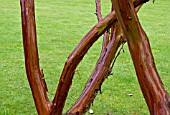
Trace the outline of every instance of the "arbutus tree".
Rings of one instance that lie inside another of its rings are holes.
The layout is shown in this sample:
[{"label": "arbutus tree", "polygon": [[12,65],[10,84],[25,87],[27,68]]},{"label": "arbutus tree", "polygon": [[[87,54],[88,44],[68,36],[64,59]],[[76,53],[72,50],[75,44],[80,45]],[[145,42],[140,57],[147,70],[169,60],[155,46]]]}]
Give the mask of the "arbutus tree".
[{"label": "arbutus tree", "polygon": [[100,0],[96,0],[96,13],[98,22],[82,39],[77,46],[72,52],[69,56],[66,62],[62,72],[58,86],[56,90],[56,93],[52,102],[48,100],[47,91],[48,91],[45,80],[43,71],[40,69],[38,51],[37,45],[36,26],[34,7],[34,0],[20,0],[21,7],[22,23],[22,28],[24,49],[25,59],[25,64],[27,76],[30,86],[34,100],[37,111],[39,115],[61,115],[64,107],[65,103],[72,81],[76,68],[94,42],[102,35],[104,34],[102,48],[100,56],[92,73],[88,80],[82,93],[77,101],[67,112],[66,115],[81,115],[86,113],[93,101],[97,94],[101,89],[102,84],[106,78],[110,75],[113,67],[113,65],[122,48],[122,45],[127,42],[136,72],[137,77],[144,97],[149,108],[150,114],[155,115],[166,115],[170,114],[170,99],[169,95],[165,90],[154,63],[154,59],[150,48],[149,41],[146,34],[142,28],[136,14],[140,8],[142,4],[148,2],[148,0],[111,0],[112,7],[111,12],[104,18],[102,18],[101,10],[100,5]]}]

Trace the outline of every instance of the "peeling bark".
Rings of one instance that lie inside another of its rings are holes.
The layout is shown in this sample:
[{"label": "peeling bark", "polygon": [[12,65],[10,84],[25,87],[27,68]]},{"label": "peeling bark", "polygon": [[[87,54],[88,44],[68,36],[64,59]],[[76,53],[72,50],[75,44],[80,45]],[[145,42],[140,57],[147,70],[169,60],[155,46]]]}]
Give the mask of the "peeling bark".
[{"label": "peeling bark", "polygon": [[[122,40],[120,28],[119,24],[116,24],[117,20],[116,15],[114,9],[116,9],[117,16],[128,42],[129,47],[135,67],[139,82],[143,93],[151,113],[152,114],[160,113],[161,114],[168,114],[169,112],[170,100],[169,96],[165,90],[157,72],[156,68],[154,64],[153,58],[147,37],[145,33],[141,27],[134,10],[134,6],[136,7],[148,1],[149,0],[133,0],[133,4],[127,0],[112,0],[113,5],[111,13],[103,19],[101,14],[100,7],[100,0],[96,0],[96,12],[99,22],[87,33],[74,50],[69,56],[64,66],[56,92],[55,96],[52,102],[49,101],[46,92],[48,91],[44,77],[44,73],[40,69],[37,44],[36,29],[35,17],[34,8],[34,0],[20,0],[21,7],[22,23],[23,42],[24,48],[25,60],[25,64],[27,76],[30,86],[34,100],[37,111],[39,115],[61,115],[63,110],[64,106],[72,81],[75,71],[75,69],[89,49],[93,44],[101,35],[105,33],[103,41],[101,54],[94,70],[86,85],[84,90],[81,95],[79,99],[67,113],[68,114],[84,114],[90,106],[97,94],[98,90],[101,90],[101,86],[105,79],[110,74],[111,70],[110,66],[115,56],[115,54],[119,46],[122,42],[127,41],[124,39]],[[107,32],[111,27],[111,35]],[[117,4],[121,1],[121,5]],[[136,55],[140,55],[137,58]],[[120,12],[119,7],[122,12]]]},{"label": "peeling bark", "polygon": [[112,12],[102,20],[88,32],[85,36],[80,42],[73,52],[72,52],[68,58],[67,62],[65,64],[62,74],[60,78],[60,80],[53,102],[52,110],[54,110],[53,113],[54,114],[61,114],[63,109],[66,98],[67,97],[70,86],[72,83],[73,76],[76,68],[77,66],[80,62],[84,56],[87,52],[88,50],[99,37],[109,28],[117,22],[116,19],[115,13],[113,12]]},{"label": "peeling bark", "polygon": [[86,113],[97,94],[98,91],[101,91],[101,86],[104,81],[108,76],[111,72],[110,65],[113,60],[115,55],[118,48],[121,43],[120,41],[121,37],[117,35],[120,35],[120,30],[116,28],[119,28],[115,26],[114,37],[108,44],[106,48],[107,50],[106,52],[102,52],[101,55],[101,56],[98,61],[94,70],[94,71],[86,84],[85,88],[82,94],[78,100],[75,104],[67,113],[69,115],[79,114],[81,115]]},{"label": "peeling bark", "polygon": [[[124,37],[122,36],[122,32],[119,24],[117,23],[113,28],[112,26],[110,39],[109,40],[109,36],[105,36],[105,33],[104,36],[101,54],[98,61],[97,62],[92,74],[87,82],[83,91],[81,95],[77,101],[70,109],[67,113],[69,115],[81,114],[85,114],[89,108],[97,94],[98,91],[102,92],[101,91],[101,86],[104,81],[111,73],[113,67],[111,67],[111,64],[116,57],[115,56],[118,49],[120,45],[125,43],[126,41]],[[135,9],[138,11],[140,7],[139,7]],[[112,12],[114,10],[113,6],[112,8]]]}]

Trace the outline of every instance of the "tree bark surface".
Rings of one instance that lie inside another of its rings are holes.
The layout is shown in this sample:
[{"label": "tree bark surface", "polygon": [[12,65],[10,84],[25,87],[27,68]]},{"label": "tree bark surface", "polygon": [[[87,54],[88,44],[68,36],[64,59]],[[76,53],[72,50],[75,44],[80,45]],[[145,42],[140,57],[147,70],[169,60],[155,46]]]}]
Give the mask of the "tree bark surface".
[{"label": "tree bark surface", "polygon": [[169,95],[168,94],[164,89],[164,87],[159,75],[155,66],[154,60],[150,47],[148,39],[145,33],[140,24],[137,16],[134,9],[134,5],[133,5],[131,0],[112,0],[116,13],[119,22],[126,37],[129,48],[134,65],[138,79],[140,86],[147,104],[151,114],[154,115],[169,115],[170,113]]},{"label": "tree bark surface", "polygon": [[25,64],[27,76],[32,92],[32,93],[37,111],[39,115],[45,115],[43,114],[49,115],[51,111],[50,106],[51,106],[51,102],[48,99],[46,92],[47,92],[47,88],[45,82],[43,74],[43,71],[40,70],[38,54],[37,42],[36,37],[36,27],[34,9],[34,0],[21,0],[20,3],[21,3],[22,17],[22,25],[23,39],[25,58]]},{"label": "tree bark surface", "polygon": [[[96,5],[98,9],[96,9],[98,17],[98,22],[83,38],[74,50],[69,56],[64,66],[56,92],[55,96],[52,102],[50,102],[47,96],[47,92],[48,90],[45,81],[43,71],[40,69],[38,53],[36,31],[35,15],[34,10],[34,0],[20,0],[21,7],[22,23],[23,42],[24,46],[25,62],[27,76],[31,89],[37,111],[39,115],[61,115],[63,110],[66,99],[71,85],[75,70],[77,66],[83,58],[89,49],[93,44],[101,35],[105,33],[105,36],[103,41],[102,50],[100,57],[93,72],[86,85],[84,90],[79,99],[75,104],[68,112],[68,114],[78,114],[76,113],[84,114],[87,110],[94,99],[104,80],[110,72],[110,65],[112,61],[117,50],[121,40],[120,27],[116,25],[115,27],[120,29],[112,29],[111,35],[109,40],[109,35],[106,31],[116,24],[117,22],[115,11],[113,11],[103,19],[102,18],[100,10],[100,0],[96,0]],[[157,113],[162,114],[169,114],[169,96],[165,90],[159,76],[155,66],[147,37],[140,24],[137,18],[136,14],[134,10],[134,6],[136,7],[143,3],[147,2],[149,0],[133,0],[133,3],[128,0],[112,0],[113,5],[112,10],[116,9],[117,16],[121,25],[123,32],[127,39],[129,48],[134,64],[140,85],[150,111],[152,115]]]}]

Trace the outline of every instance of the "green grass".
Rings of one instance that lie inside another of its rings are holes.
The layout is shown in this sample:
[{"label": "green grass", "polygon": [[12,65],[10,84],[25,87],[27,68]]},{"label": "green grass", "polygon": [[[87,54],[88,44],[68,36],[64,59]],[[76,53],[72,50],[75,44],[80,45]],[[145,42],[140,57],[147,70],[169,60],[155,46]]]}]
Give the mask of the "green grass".
[{"label": "green grass", "polygon": [[[70,53],[76,46],[83,36],[97,23],[97,19],[94,14],[95,10],[95,4],[93,0],[88,0],[84,1],[80,0],[73,0],[71,3],[70,0],[48,0],[48,2],[44,0],[35,0],[37,30],[39,53],[41,66],[44,70],[45,76],[49,90],[48,94],[51,101],[54,95],[62,69],[67,58]],[[0,0],[1,3],[0,8],[0,78],[0,115],[35,115],[36,111],[31,93],[25,72],[23,49],[22,42],[20,9],[19,0]],[[96,98],[91,109],[93,109],[96,115],[106,115],[107,113],[111,113],[115,115],[125,114],[126,115],[145,115],[149,114],[148,110],[138,84],[134,69],[127,46],[125,44],[125,53],[121,53],[115,64],[113,71],[113,76],[110,76],[104,83],[102,87],[102,95],[99,94]],[[170,0],[156,0],[155,5],[150,2],[143,6],[139,13],[139,17],[144,29],[147,33],[150,40],[152,49],[157,67],[161,77],[168,92],[170,92],[170,79],[169,75],[170,61],[169,48],[170,40],[170,23],[169,21],[170,17],[169,12]],[[65,113],[76,100],[79,96],[86,82],[92,71],[100,52],[102,40],[101,37],[93,46],[78,67],[74,78],[72,87],[69,94],[64,111]],[[104,17],[110,10],[110,1],[106,0],[102,0],[102,8]],[[130,93],[134,95],[131,97],[126,95]]]}]

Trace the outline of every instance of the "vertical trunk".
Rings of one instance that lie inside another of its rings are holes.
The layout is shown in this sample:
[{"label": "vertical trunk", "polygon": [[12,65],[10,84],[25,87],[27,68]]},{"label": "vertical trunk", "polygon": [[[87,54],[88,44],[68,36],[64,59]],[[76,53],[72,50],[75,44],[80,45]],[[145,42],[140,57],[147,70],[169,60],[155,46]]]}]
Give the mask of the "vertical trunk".
[{"label": "vertical trunk", "polygon": [[27,77],[29,81],[33,96],[37,111],[39,115],[43,115],[44,114],[49,115],[50,111],[50,107],[51,105],[47,97],[47,93],[46,95],[47,90],[45,82],[42,71],[40,69],[38,55],[37,43],[36,38],[36,29],[34,9],[34,0],[21,0],[20,3],[21,3],[22,17],[22,27],[24,48],[25,56],[25,62]]},{"label": "vertical trunk", "polygon": [[135,68],[139,83],[145,99],[151,114],[154,115],[169,115],[170,113],[170,109],[169,96],[165,90],[154,63],[154,59],[151,51],[148,39],[140,24],[136,14],[134,10],[134,6],[131,1],[132,0],[112,0],[116,13],[119,23],[120,23],[125,36],[126,36],[127,41],[131,55]]}]

